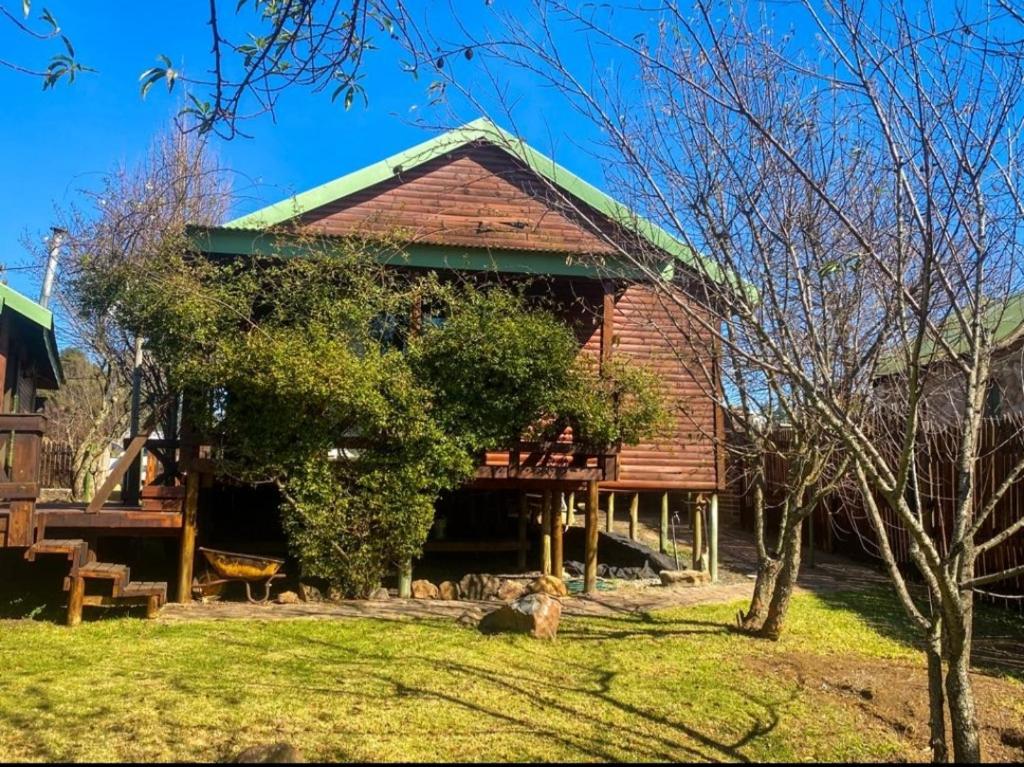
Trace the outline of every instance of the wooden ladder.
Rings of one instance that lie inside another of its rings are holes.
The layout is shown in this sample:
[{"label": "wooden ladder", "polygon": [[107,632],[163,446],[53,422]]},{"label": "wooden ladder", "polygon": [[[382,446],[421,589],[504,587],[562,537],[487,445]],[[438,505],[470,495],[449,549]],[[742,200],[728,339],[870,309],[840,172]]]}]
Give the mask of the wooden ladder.
[{"label": "wooden ladder", "polygon": [[[69,573],[64,579],[64,590],[68,592],[67,626],[76,626],[81,623],[83,606],[145,605],[147,618],[155,618],[161,608],[167,601],[167,582],[134,582],[130,580],[130,569],[125,565],[96,561],[96,556],[84,539],[53,539],[41,538],[28,548],[24,557],[29,561],[35,561],[38,555],[65,555],[71,565]],[[86,594],[86,581],[105,582],[109,584],[110,594]]]}]

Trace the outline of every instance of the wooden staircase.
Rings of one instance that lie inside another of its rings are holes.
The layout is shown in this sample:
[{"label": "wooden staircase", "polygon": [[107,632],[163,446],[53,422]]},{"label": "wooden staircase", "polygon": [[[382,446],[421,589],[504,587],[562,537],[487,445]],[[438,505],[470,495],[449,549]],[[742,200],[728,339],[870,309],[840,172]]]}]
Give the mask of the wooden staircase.
[{"label": "wooden staircase", "polygon": [[[154,618],[167,600],[167,582],[134,582],[130,580],[130,569],[125,565],[111,563],[97,562],[95,554],[84,539],[49,539],[44,537],[38,540],[27,549],[24,557],[29,561],[34,561],[38,555],[64,554],[72,566],[64,581],[64,590],[68,592],[67,624],[72,627],[81,623],[83,606],[142,605],[146,606],[146,618]],[[86,593],[86,586],[89,581],[103,583],[104,594]]]}]

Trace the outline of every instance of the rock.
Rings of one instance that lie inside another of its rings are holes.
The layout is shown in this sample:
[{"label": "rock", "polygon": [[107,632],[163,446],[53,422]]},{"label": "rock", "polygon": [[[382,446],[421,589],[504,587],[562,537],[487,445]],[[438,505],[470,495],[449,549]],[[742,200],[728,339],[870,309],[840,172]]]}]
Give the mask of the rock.
[{"label": "rock", "polygon": [[299,595],[292,591],[284,591],[277,595],[276,600],[277,604],[298,604],[300,601]]},{"label": "rock", "polygon": [[517,599],[525,594],[528,586],[520,581],[506,579],[501,582],[497,596],[499,600],[507,602]]},{"label": "rock", "polygon": [[462,599],[481,601],[497,598],[501,583],[500,579],[493,575],[472,573],[464,576],[459,583],[459,591]]},{"label": "rock", "polygon": [[390,599],[390,593],[385,587],[378,587],[371,592],[368,599],[375,601],[384,601]]},{"label": "rock", "polygon": [[456,621],[459,625],[466,626],[477,626],[483,616],[482,612],[476,608],[471,610],[467,610],[460,614]]},{"label": "rock", "polygon": [[438,598],[442,600],[455,601],[459,600],[460,596],[460,592],[459,585],[452,581],[444,581],[438,585]]},{"label": "rock", "polygon": [[311,584],[299,582],[298,593],[300,599],[305,602],[319,602],[323,601],[323,595],[319,588]]},{"label": "rock", "polygon": [[694,585],[708,583],[710,580],[710,575],[706,572],[695,570],[662,570],[659,574],[663,586],[682,585]]},{"label": "rock", "polygon": [[561,579],[551,575],[544,575],[531,582],[526,588],[526,592],[530,594],[544,594],[556,597],[564,597],[568,595],[568,591],[566,585]]},{"label": "rock", "polygon": [[439,591],[438,587],[428,580],[422,579],[418,579],[411,582],[411,593],[413,598],[418,599],[437,599],[439,595]]},{"label": "rock", "polygon": [[479,630],[484,634],[503,633],[525,633],[539,639],[552,639],[556,637],[561,611],[561,604],[559,600],[543,593],[526,595],[508,604],[503,606],[483,617],[479,624]]},{"label": "rock", "polygon": [[281,742],[275,744],[255,746],[247,748],[240,752],[232,759],[232,763],[305,763],[304,759],[299,751],[288,743]]},{"label": "rock", "polygon": [[342,591],[338,588],[334,586],[330,586],[328,590],[327,597],[328,601],[336,602],[344,600],[344,595]]}]

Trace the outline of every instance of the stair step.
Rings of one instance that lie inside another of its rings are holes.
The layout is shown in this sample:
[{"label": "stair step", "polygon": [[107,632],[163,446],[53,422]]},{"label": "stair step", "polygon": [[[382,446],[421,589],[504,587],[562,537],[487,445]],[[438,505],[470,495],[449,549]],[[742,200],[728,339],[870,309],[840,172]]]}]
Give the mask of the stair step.
[{"label": "stair step", "polygon": [[113,596],[120,596],[130,581],[130,569],[126,565],[102,562],[92,562],[81,566],[77,570],[77,575],[84,578],[93,579],[110,579],[113,584]]},{"label": "stair step", "polygon": [[72,564],[72,569],[85,565],[89,562],[91,552],[87,542],[82,539],[44,539],[35,542],[25,553],[25,558],[29,561],[35,561],[37,554],[64,554]]},{"label": "stair step", "polygon": [[166,603],[167,586],[167,582],[155,582],[135,581],[127,584],[121,592],[121,596],[126,597],[139,597],[158,596],[158,601],[161,606]]}]

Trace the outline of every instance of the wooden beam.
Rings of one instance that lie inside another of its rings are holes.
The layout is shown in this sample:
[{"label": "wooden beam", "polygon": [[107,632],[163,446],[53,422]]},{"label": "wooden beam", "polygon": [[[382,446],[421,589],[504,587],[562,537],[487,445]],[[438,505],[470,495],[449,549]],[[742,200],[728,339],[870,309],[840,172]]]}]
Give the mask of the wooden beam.
[{"label": "wooden beam", "polygon": [[552,573],[551,548],[552,491],[548,489],[544,489],[542,496],[542,510],[541,531],[542,535],[541,558],[541,572],[546,575]]},{"label": "wooden beam", "polygon": [[194,472],[189,472],[186,476],[186,493],[183,513],[178,578],[177,599],[178,603],[187,603],[191,601],[191,587],[192,583],[197,525],[198,507],[199,475]]},{"label": "wooden beam", "polygon": [[659,529],[659,549],[662,554],[668,554],[668,548],[669,512],[669,495],[668,491],[664,491],[661,496],[661,509]]},{"label": "wooden beam", "polygon": [[612,356],[614,336],[614,322],[615,300],[614,285],[609,282],[603,282],[602,325],[600,341],[600,357],[602,364],[610,360]]},{"label": "wooden beam", "polygon": [[614,531],[615,498],[614,492],[609,492],[608,495],[606,511],[606,531],[610,533]]},{"label": "wooden beam", "polygon": [[561,508],[561,495],[559,495],[559,503],[552,508],[551,516],[551,570],[553,575],[560,579],[563,577],[563,524]]},{"label": "wooden beam", "polygon": [[584,573],[584,593],[591,594],[596,592],[598,538],[598,483],[590,480],[587,487],[587,498],[585,522],[585,550]]},{"label": "wooden beam", "polygon": [[108,500],[114,488],[121,480],[144,446],[148,436],[148,432],[133,437],[127,448],[117,461],[102,485],[86,508],[87,513],[97,513]]},{"label": "wooden beam", "polygon": [[692,567],[696,570],[703,570],[704,561],[703,560],[704,537],[703,520],[703,510],[704,500],[702,495],[699,495],[695,504],[693,512],[693,538]]},{"label": "wooden beam", "polygon": [[68,594],[68,603],[66,623],[70,627],[78,626],[81,622],[82,618],[82,611],[84,599],[85,579],[77,574],[73,574],[70,579],[70,586]]},{"label": "wooden beam", "polygon": [[528,498],[524,490],[519,492],[517,541],[518,543],[517,566],[518,571],[526,571],[527,559],[528,544],[527,540],[528,522]]},{"label": "wooden beam", "polygon": [[631,497],[630,507],[629,528],[629,538],[634,541],[638,540],[638,517],[639,493],[634,492]]},{"label": "wooden beam", "polygon": [[568,513],[567,524],[572,527],[575,523],[576,501],[576,494],[574,490],[568,494]]},{"label": "wooden beam", "polygon": [[718,582],[718,540],[719,524],[718,493],[713,493],[710,502],[708,525],[709,551],[708,564],[709,562],[709,572],[712,583]]}]

